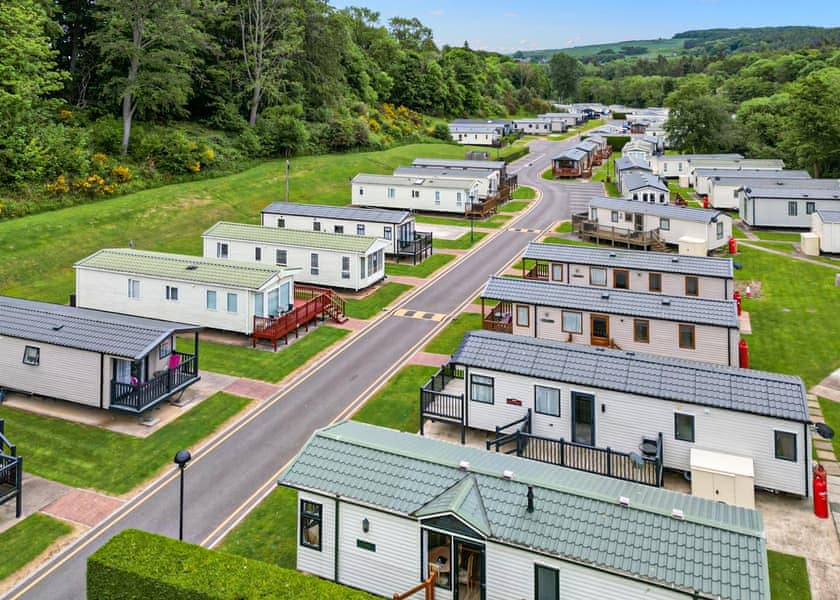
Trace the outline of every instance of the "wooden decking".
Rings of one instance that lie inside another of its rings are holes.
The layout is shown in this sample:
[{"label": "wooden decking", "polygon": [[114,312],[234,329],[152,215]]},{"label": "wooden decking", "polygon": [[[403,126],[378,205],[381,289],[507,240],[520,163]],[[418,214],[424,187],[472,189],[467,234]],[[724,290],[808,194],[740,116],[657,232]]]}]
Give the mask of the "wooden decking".
[{"label": "wooden decking", "polygon": [[256,346],[257,340],[267,340],[273,343],[274,350],[277,351],[277,341],[282,338],[285,345],[288,341],[288,335],[292,333],[297,337],[300,327],[304,326],[307,332],[309,325],[320,317],[323,321],[327,316],[339,323],[346,321],[345,310],[345,301],[332,290],[295,284],[295,306],[289,311],[276,317],[254,317],[254,324],[252,336],[252,346]]},{"label": "wooden decking", "polygon": [[482,297],[482,329],[490,331],[497,331],[505,333],[513,333],[513,305],[509,302],[500,302],[488,312],[485,312],[484,300]]},{"label": "wooden decking", "polygon": [[629,248],[641,248],[645,250],[652,250],[666,252],[670,250],[660,237],[659,229],[647,231],[636,231],[598,223],[589,219],[587,213],[581,213],[572,217],[572,228],[582,239],[592,241],[596,243],[609,242],[613,246],[620,245]]},{"label": "wooden decking", "polygon": [[552,174],[554,178],[588,178],[592,176],[592,170],[591,166],[582,167],[578,166],[574,167],[552,167]]}]

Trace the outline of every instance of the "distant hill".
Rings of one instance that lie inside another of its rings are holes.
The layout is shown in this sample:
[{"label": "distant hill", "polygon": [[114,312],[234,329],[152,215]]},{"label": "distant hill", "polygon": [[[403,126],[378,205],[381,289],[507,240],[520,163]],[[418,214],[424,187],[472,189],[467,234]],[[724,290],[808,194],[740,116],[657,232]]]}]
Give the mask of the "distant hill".
[{"label": "distant hill", "polygon": [[661,54],[672,55],[684,52],[702,54],[730,53],[735,52],[816,47],[827,44],[840,45],[840,28],[827,28],[807,26],[694,30],[678,33],[668,39],[663,38],[651,40],[630,40],[611,43],[580,46],[558,49],[519,51],[514,56],[536,61],[547,60],[555,53],[563,52],[584,61],[592,60],[605,61],[628,57],[651,58]]}]

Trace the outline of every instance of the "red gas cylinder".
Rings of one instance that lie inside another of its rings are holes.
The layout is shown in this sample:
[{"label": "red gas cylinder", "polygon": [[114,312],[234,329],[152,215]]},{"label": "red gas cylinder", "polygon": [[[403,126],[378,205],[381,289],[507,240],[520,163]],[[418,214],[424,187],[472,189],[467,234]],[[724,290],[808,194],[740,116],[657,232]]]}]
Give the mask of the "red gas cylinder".
[{"label": "red gas cylinder", "polygon": [[742,313],[742,297],[740,291],[736,290],[734,293],[733,297],[737,304],[737,314],[740,316]]},{"label": "red gas cylinder", "polygon": [[813,485],[814,507],[814,514],[820,518],[828,518],[829,514],[829,509],[827,488],[826,473],[821,464],[816,464],[813,470]]},{"label": "red gas cylinder", "polygon": [[749,368],[749,351],[748,346],[745,340],[741,339],[738,346],[739,354],[739,368]]},{"label": "red gas cylinder", "polygon": [[703,207],[704,209],[708,209],[709,207],[709,202],[708,197],[709,196],[705,195],[703,197]]},{"label": "red gas cylinder", "polygon": [[729,239],[728,245],[728,249],[730,254],[736,254],[737,252],[737,242],[735,238],[734,237]]}]

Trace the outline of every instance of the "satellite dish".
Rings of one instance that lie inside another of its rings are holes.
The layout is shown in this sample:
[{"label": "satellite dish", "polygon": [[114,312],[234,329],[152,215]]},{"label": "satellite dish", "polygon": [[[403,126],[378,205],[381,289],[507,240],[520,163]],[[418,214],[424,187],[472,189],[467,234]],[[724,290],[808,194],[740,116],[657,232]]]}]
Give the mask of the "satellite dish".
[{"label": "satellite dish", "polygon": [[824,423],[815,423],[814,427],[817,433],[823,438],[828,439],[832,439],[834,436],[834,432],[831,427]]},{"label": "satellite dish", "polygon": [[645,462],[643,457],[637,453],[631,452],[629,455],[629,457],[632,462],[634,467],[640,469],[645,466]]}]

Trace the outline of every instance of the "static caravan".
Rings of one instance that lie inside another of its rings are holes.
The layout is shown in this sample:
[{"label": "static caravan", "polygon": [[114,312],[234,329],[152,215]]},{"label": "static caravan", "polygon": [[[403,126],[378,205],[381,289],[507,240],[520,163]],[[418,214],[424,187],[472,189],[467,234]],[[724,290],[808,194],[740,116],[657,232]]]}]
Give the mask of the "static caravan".
[{"label": "static caravan", "polygon": [[434,595],[439,600],[477,600],[614,598],[625,600],[650,600],[712,598],[770,600],[765,534],[760,512],[511,456],[347,420],[315,432],[277,482],[297,491],[297,569],[386,598],[415,588],[434,573]]},{"label": "static caravan", "polygon": [[[115,313],[0,296],[0,390],[15,391],[42,396],[113,411],[140,414],[179,393],[200,379],[198,368],[198,327],[188,324],[143,318]],[[194,349],[192,353],[175,351],[175,335],[194,333]]]},{"label": "static caravan", "polygon": [[649,157],[654,174],[667,178],[676,178],[683,174],[687,175],[690,171],[690,160],[699,158],[718,159],[744,159],[741,154],[733,153],[728,154],[684,154],[680,155],[662,154]]},{"label": "static caravan", "polygon": [[[719,258],[679,255],[669,253],[649,252],[530,242],[523,254],[523,278],[559,283],[665,294],[673,296],[685,296],[724,300],[732,298],[734,291],[733,264],[731,258]],[[526,270],[526,263],[532,266]]]},{"label": "static caravan", "polygon": [[545,118],[550,119],[553,121],[559,121],[565,123],[565,130],[576,127],[579,124],[583,122],[583,116],[577,113],[561,112],[551,112],[551,113],[538,114],[538,118]]},{"label": "static caravan", "polygon": [[344,206],[274,202],[262,210],[261,217],[262,226],[329,232],[339,234],[368,236],[379,238],[390,242],[384,253],[398,260],[409,257],[415,264],[432,254],[432,233],[415,231],[415,216],[408,211]]},{"label": "static caravan", "polygon": [[681,238],[687,237],[704,240],[708,251],[725,246],[732,234],[732,219],[721,211],[663,204],[652,204],[623,199],[609,198],[593,198],[590,202],[590,221],[632,235],[638,233],[655,232],[665,244],[677,245]]},{"label": "static caravan", "polygon": [[[553,126],[554,121],[547,118],[524,118],[524,119],[514,119],[514,131],[524,134],[539,135],[548,135],[554,131]],[[565,124],[564,121],[556,120],[557,123]]]},{"label": "static caravan", "polygon": [[695,186],[696,177],[694,171],[699,168],[739,168],[753,170],[761,170],[778,172],[784,170],[784,161],[780,159],[754,159],[738,158],[734,159],[726,158],[722,159],[716,158],[695,157],[688,160],[688,168],[686,173],[679,174],[679,183],[681,187]]},{"label": "static caravan", "polygon": [[602,158],[600,152],[600,145],[596,142],[588,139],[580,142],[575,148],[586,152],[589,157],[589,164],[595,166],[602,164]]},{"label": "static caravan", "polygon": [[295,269],[295,280],[301,283],[356,290],[367,288],[384,278],[384,252],[391,244],[386,240],[372,237],[300,230],[225,222],[219,222],[202,234],[204,256],[241,261],[264,262],[268,265]]},{"label": "static caravan", "polygon": [[642,174],[645,173],[653,173],[648,161],[634,157],[628,157],[623,155],[614,161],[614,166],[615,178],[617,186],[621,191],[623,177],[632,173]]},{"label": "static caravan", "polygon": [[504,277],[491,277],[482,292],[482,328],[487,330],[639,352],[648,352],[670,357],[734,366],[738,366],[739,325],[736,304],[733,300],[721,300],[592,287]]},{"label": "static caravan", "polygon": [[819,237],[819,248],[820,252],[833,254],[840,253],[840,209],[834,210],[820,209],[815,211],[812,217],[812,232]]},{"label": "static caravan", "polygon": [[[810,179],[810,175],[805,170],[778,170],[747,168],[696,167],[693,171],[693,183],[694,191],[699,195],[707,195],[711,199],[712,183],[723,179],[730,180],[741,179],[746,181],[759,180],[778,181],[797,180],[805,180]],[[737,208],[737,201],[731,206],[714,206],[718,208]]]},{"label": "static caravan", "polygon": [[[621,150],[622,158],[631,159],[647,162],[656,150],[655,145],[640,138],[637,138],[625,143]],[[620,159],[616,159],[616,166],[617,164]]]},{"label": "static caravan", "polygon": [[514,123],[512,119],[471,119],[459,118],[454,120],[450,123],[457,125],[491,125],[499,128],[502,135],[507,135],[514,132]]},{"label": "static caravan", "polygon": [[621,180],[621,186],[620,191],[626,198],[636,201],[647,203],[664,204],[668,204],[670,199],[670,192],[668,187],[664,180],[657,176],[647,173],[630,172],[624,175]]},{"label": "static caravan", "polygon": [[800,186],[795,182],[785,186],[774,186],[756,185],[744,188],[741,193],[740,217],[751,227],[769,227],[810,228],[812,224],[812,215],[818,210],[840,210],[840,180],[825,180],[830,187],[824,188],[807,187],[815,180],[803,180],[804,185]]},{"label": "static caravan", "polygon": [[590,155],[586,150],[578,148],[571,148],[560,153],[552,158],[552,173],[554,178],[566,178],[591,177],[592,173],[592,165]]},{"label": "static caravan", "polygon": [[433,177],[378,175],[360,173],[351,180],[353,205],[416,211],[426,211],[465,214],[472,204],[476,206],[481,204],[479,195],[480,183],[477,179],[453,179]]},{"label": "static caravan", "polygon": [[417,158],[412,161],[412,167],[430,168],[434,169],[443,168],[454,171],[458,170],[487,169],[494,170],[499,172],[499,182],[503,184],[507,181],[507,164],[503,161],[481,160],[455,159],[429,158]]},{"label": "static caravan", "polygon": [[[753,474],[753,486],[809,497],[812,440],[805,388],[800,377],[657,356],[484,331],[468,332],[444,371],[460,375],[448,383],[443,393],[462,398],[463,427],[495,432],[497,427],[525,419],[525,432],[537,437],[571,442],[569,453],[608,448],[619,453],[638,452],[645,440],[656,440],[655,453],[667,469],[691,473],[691,450],[698,449],[746,459]],[[715,499],[730,503],[738,503],[721,487]],[[433,391],[426,385],[425,394],[430,409],[434,409]],[[587,470],[608,476],[594,459]],[[525,456],[529,456],[530,437],[524,437]],[[753,509],[751,493],[742,500]]]},{"label": "static caravan", "polygon": [[500,145],[502,137],[509,133],[509,128],[503,125],[492,122],[479,122],[462,123],[454,122],[449,124],[450,135],[452,140],[464,145],[496,146]]},{"label": "static caravan", "polygon": [[424,178],[429,177],[438,180],[450,180],[459,181],[468,180],[468,182],[479,181],[478,198],[482,200],[495,196],[500,192],[499,170],[489,169],[458,169],[423,167],[407,166],[409,167],[397,167],[394,171],[393,176],[416,178]]},{"label": "static caravan", "polygon": [[294,301],[294,277],[300,269],[277,266],[272,263],[256,264],[244,257],[239,261],[228,260],[224,257],[210,258],[127,249],[103,249],[76,263],[76,301],[78,306],[154,318],[185,321],[205,327],[248,334],[252,334],[254,317],[276,316],[290,310]]},{"label": "static caravan", "polygon": [[547,121],[549,124],[549,133],[562,133],[567,131],[570,126],[568,119],[561,116],[552,116],[553,113],[537,114],[537,120],[542,121]]}]

